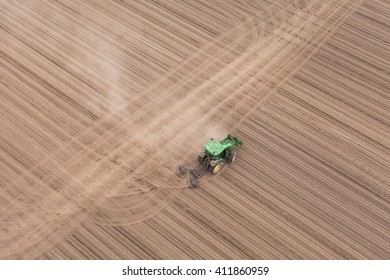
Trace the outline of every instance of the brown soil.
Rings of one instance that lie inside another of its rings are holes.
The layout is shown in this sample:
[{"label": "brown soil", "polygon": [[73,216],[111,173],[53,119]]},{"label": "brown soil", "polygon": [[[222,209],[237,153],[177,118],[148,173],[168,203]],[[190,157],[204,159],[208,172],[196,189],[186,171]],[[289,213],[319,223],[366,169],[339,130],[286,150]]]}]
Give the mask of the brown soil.
[{"label": "brown soil", "polygon": [[[0,259],[49,258],[81,259],[170,258],[177,259],[252,258],[285,259],[390,258],[390,203],[389,180],[390,176],[389,25],[390,6],[384,1],[320,0],[240,1],[95,1],[81,2],[61,0],[49,2],[19,1],[0,3],[0,90],[1,94],[0,175]],[[231,132],[238,134],[245,142],[235,163],[216,176],[205,175],[198,190],[189,190],[187,181],[176,172],[179,164],[194,165],[199,148],[211,137],[220,138]]]}]

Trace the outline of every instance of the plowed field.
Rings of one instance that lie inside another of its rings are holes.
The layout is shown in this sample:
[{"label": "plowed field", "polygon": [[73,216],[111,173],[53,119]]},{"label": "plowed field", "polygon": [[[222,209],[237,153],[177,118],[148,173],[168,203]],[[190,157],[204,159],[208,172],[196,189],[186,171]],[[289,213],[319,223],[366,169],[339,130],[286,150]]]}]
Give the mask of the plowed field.
[{"label": "plowed field", "polygon": [[[32,1],[0,1],[0,259],[383,259],[390,259],[390,4],[384,0],[361,1],[343,0],[296,0],[188,1],[152,0],[72,1],[68,0]],[[236,161],[216,176],[202,176],[199,189],[188,189],[188,180],[177,173],[178,164],[195,166],[198,152],[210,138],[222,138],[228,133],[234,133],[244,140]]]}]

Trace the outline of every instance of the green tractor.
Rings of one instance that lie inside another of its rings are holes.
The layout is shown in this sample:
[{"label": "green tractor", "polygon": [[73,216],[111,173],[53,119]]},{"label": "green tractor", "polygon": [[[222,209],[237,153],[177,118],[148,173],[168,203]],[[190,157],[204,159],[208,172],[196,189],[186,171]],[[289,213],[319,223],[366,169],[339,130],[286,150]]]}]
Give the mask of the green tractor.
[{"label": "green tractor", "polygon": [[[202,151],[198,156],[198,162],[204,170],[211,171],[214,175],[220,172],[225,164],[226,163],[231,163],[234,161],[237,154],[237,150],[236,147],[240,147],[244,143],[237,137],[230,134],[221,141],[213,139],[205,145]],[[197,183],[196,179],[200,177],[201,173],[196,169],[191,169],[190,171],[191,173],[190,186],[194,188],[197,187]],[[182,164],[179,168],[180,173],[185,174],[187,173],[187,168]]]},{"label": "green tractor", "polygon": [[205,145],[201,153],[199,154],[198,159],[199,164],[206,165],[208,170],[212,172],[215,176],[222,168],[224,166],[225,162],[230,163],[234,161],[237,153],[237,150],[234,148],[241,146],[243,143],[238,137],[232,136],[230,134],[221,141],[216,141],[218,140],[213,139]]}]

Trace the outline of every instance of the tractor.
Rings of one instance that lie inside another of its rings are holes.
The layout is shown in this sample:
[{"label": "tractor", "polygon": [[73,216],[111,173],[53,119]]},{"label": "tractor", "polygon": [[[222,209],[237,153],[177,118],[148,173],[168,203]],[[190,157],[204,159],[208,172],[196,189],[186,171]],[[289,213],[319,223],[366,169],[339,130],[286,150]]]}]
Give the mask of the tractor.
[{"label": "tractor", "polygon": [[[202,151],[198,156],[198,162],[203,170],[210,171],[214,175],[219,173],[222,169],[225,163],[231,163],[234,161],[237,154],[237,150],[236,147],[240,147],[244,143],[237,137],[230,134],[220,141],[213,139],[204,146]],[[191,172],[190,185],[193,188],[197,187],[197,179],[203,174],[196,169],[191,169],[190,172]],[[180,165],[179,170],[181,174],[187,174],[187,169],[184,165]]]}]

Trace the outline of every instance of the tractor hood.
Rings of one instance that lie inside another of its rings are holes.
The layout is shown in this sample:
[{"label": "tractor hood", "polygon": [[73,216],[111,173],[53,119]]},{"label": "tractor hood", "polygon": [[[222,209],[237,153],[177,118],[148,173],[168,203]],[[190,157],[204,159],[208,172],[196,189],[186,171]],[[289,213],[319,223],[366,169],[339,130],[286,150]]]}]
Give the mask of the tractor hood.
[{"label": "tractor hood", "polygon": [[215,140],[211,140],[211,141],[204,146],[204,147],[209,154],[216,156],[223,152],[224,151],[224,147],[219,141]]}]

